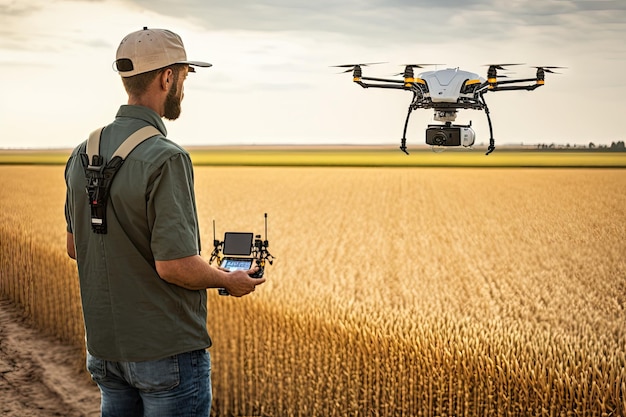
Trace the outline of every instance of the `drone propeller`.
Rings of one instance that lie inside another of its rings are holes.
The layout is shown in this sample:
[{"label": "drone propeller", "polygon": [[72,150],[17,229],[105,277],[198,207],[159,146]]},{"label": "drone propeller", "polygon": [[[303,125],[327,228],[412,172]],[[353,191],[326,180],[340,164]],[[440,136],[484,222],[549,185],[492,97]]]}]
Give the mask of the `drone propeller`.
[{"label": "drone propeller", "polygon": [[412,69],[415,68],[423,68],[426,66],[435,66],[446,65],[444,64],[405,64],[401,66],[405,66],[405,71],[401,73],[394,74],[394,76],[398,76],[402,75],[406,76],[407,75],[412,74]]},{"label": "drone propeller", "polygon": [[446,65],[444,64],[405,64],[401,66],[415,68],[422,68],[426,66],[433,66]]},{"label": "drone propeller", "polygon": [[499,76],[497,73],[498,70],[505,70],[510,66],[524,65],[525,64],[518,63],[514,63],[512,64],[492,64],[484,65],[489,67],[488,70],[488,80],[491,86],[494,86],[497,82],[497,77],[500,77],[506,78],[505,74]]},{"label": "drone propeller", "polygon": [[358,67],[367,66],[386,63],[384,62],[377,62],[373,63],[369,63],[349,64],[335,65],[330,67],[347,68],[349,68],[347,70],[340,72],[342,73],[346,73],[351,72]]},{"label": "drone propeller", "polygon": [[536,68],[539,72],[539,70],[543,70],[544,72],[556,74],[562,74],[551,70],[554,69],[567,69],[567,67],[553,66],[534,66],[531,68]]},{"label": "drone propeller", "polygon": [[489,64],[483,65],[498,70],[504,70],[507,68],[504,68],[510,66],[525,65],[522,63],[515,63],[511,64]]}]

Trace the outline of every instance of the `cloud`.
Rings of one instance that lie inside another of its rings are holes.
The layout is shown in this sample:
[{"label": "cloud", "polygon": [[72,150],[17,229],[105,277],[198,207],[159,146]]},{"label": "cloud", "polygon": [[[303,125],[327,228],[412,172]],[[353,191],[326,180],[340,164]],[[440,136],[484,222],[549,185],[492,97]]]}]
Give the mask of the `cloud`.
[{"label": "cloud", "polygon": [[580,0],[571,2],[579,9],[582,10],[593,10],[616,11],[626,11],[626,4],[621,0]]},{"label": "cloud", "polygon": [[[99,34],[84,30],[90,24],[80,20],[71,21],[72,12],[83,10],[88,10],[89,5],[100,3],[98,0],[73,2],[54,2],[30,0],[31,1],[12,1],[5,4],[0,4],[0,16],[2,20],[2,26],[0,30],[0,49],[19,54],[38,53],[43,58],[48,59],[50,55],[59,54],[86,46],[93,48],[111,47],[111,43],[103,39]],[[59,27],[59,23],[65,21],[65,26]],[[92,23],[98,22],[96,18]]]},{"label": "cloud", "polygon": [[23,16],[28,15],[37,11],[41,9],[45,4],[45,0],[20,1],[16,0],[4,0],[0,5],[0,16],[6,17],[15,16]]},{"label": "cloud", "polygon": [[[626,3],[618,1],[530,0],[511,0],[503,3],[493,0],[427,0],[417,4],[412,0],[356,0],[337,2],[326,0],[317,1],[303,0],[268,0],[261,2],[253,0],[239,0],[235,4],[214,0],[184,0],[177,2],[174,8],[169,0],[125,0],[134,5],[158,13],[184,18],[202,28],[216,31],[324,33],[352,43],[366,43],[374,47],[383,47],[387,45],[408,45],[421,43],[442,44],[456,40],[479,42],[509,41],[528,33],[529,28],[535,28],[549,36],[556,36],[558,42],[567,42],[568,35],[581,38],[586,35],[598,38],[623,31],[626,18]],[[536,38],[541,40],[541,32]],[[595,31],[590,30],[596,24]]]},{"label": "cloud", "polygon": [[480,1],[465,2],[461,1],[435,2],[418,6],[408,1],[357,0],[340,2],[327,1],[279,0],[261,2],[250,0],[240,0],[236,4],[214,1],[185,0],[178,2],[176,7],[172,8],[171,2],[162,0],[131,0],[132,4],[160,13],[171,14],[189,19],[201,27],[212,30],[278,32],[324,32],[351,36],[361,39],[375,40],[377,38],[407,42],[418,36],[428,36],[433,33],[432,38],[445,37],[450,35],[444,24],[451,16],[449,9],[450,5],[463,5],[459,12],[480,4]]}]

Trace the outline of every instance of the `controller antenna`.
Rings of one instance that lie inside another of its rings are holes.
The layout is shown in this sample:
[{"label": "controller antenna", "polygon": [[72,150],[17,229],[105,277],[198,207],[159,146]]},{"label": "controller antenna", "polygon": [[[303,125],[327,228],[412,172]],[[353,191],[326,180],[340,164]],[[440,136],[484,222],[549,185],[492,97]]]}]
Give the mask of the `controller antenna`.
[{"label": "controller antenna", "polygon": [[267,236],[268,232],[267,234],[267,213],[264,213],[265,229],[265,241],[266,247],[268,242]]}]

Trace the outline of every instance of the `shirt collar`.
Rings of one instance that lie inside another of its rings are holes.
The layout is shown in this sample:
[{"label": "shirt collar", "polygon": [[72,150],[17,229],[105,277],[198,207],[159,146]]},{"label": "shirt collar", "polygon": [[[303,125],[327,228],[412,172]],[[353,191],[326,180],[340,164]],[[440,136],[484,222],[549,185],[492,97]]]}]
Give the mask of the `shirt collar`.
[{"label": "shirt collar", "polygon": [[122,105],[118,111],[116,117],[125,117],[137,119],[142,120],[157,128],[166,138],[167,134],[167,130],[163,121],[161,117],[153,110],[147,107],[135,105]]}]

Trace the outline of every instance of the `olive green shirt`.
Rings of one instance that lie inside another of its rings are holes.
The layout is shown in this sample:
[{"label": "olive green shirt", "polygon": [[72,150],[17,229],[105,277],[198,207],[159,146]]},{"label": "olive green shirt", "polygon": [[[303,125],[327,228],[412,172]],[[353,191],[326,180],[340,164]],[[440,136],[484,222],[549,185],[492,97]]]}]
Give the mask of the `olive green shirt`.
[{"label": "olive green shirt", "polygon": [[113,181],[107,206],[108,234],[97,234],[91,231],[90,208],[86,192],[86,178],[79,154],[85,151],[86,142],[79,145],[68,160],[65,173],[67,188],[65,211],[68,231],[74,236],[88,351],[97,358],[113,361],[139,361],[160,359],[172,355],[209,347],[211,343],[206,327],[207,313],[207,290],[190,290],[165,282],[157,273],[154,262],[177,259],[200,254],[200,241],[193,181],[193,169],[189,155],[184,149],[166,138],[166,129],[159,115],[146,107],[125,105],[120,108],[114,121],[103,129],[100,144],[100,153],[107,162],[121,143],[136,130],[151,124],[163,134],[144,141],[129,154]]}]

